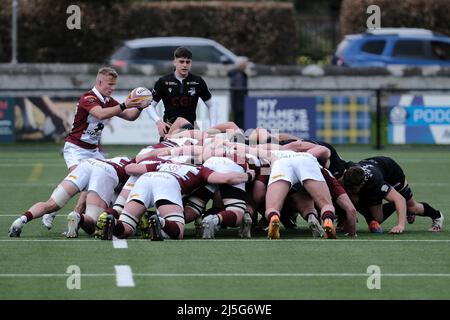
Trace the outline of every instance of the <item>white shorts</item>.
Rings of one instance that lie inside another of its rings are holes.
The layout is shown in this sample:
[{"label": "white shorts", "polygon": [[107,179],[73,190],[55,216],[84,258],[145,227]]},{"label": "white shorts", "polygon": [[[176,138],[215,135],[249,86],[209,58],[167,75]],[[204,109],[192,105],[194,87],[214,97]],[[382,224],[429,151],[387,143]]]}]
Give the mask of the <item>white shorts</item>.
[{"label": "white shorts", "polygon": [[178,205],[183,208],[181,189],[177,179],[171,174],[163,172],[149,172],[140,176],[136,182],[127,199],[127,203],[133,200],[141,201],[147,209],[155,205],[156,201],[161,200],[168,200]]},{"label": "white shorts", "polygon": [[86,159],[81,161],[79,165],[70,173],[67,176],[64,180],[70,181],[76,185],[80,191],[95,191],[103,201],[108,205],[112,199],[115,187],[118,185],[118,178],[116,170],[110,165],[101,161],[93,159]]},{"label": "white shorts", "polygon": [[123,187],[122,190],[126,190],[131,191],[135,185],[136,182],[140,176],[130,176],[129,178]]},{"label": "white shorts", "polygon": [[[223,173],[237,172],[238,173],[244,173],[244,168],[239,165],[230,159],[225,157],[211,157],[204,162],[203,166],[208,168],[216,172]],[[206,188],[214,193],[217,189],[217,185],[208,184]],[[241,183],[232,186],[245,191],[245,183]]]},{"label": "white shorts", "polygon": [[68,168],[79,164],[81,160],[90,158],[97,159],[105,159],[103,155],[99,152],[98,148],[92,149],[85,149],[78,146],[74,144],[69,142],[65,142],[63,152],[65,161]]},{"label": "white shorts", "polygon": [[268,184],[281,180],[290,182],[291,186],[297,183],[303,184],[303,180],[304,181],[309,179],[319,181],[325,181],[325,180],[320,170],[320,166],[316,158],[308,153],[304,153],[303,155],[290,158],[282,158],[277,160],[272,164],[271,171]]}]

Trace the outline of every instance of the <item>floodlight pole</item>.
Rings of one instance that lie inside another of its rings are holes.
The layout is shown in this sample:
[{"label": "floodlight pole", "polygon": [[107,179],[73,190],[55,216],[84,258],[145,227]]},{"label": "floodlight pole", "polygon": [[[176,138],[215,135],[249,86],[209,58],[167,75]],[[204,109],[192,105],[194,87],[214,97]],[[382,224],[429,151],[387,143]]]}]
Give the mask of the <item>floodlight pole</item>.
[{"label": "floodlight pole", "polygon": [[12,18],[11,39],[11,51],[12,49],[11,56],[11,63],[13,64],[17,64],[17,16],[18,0],[12,0]]}]

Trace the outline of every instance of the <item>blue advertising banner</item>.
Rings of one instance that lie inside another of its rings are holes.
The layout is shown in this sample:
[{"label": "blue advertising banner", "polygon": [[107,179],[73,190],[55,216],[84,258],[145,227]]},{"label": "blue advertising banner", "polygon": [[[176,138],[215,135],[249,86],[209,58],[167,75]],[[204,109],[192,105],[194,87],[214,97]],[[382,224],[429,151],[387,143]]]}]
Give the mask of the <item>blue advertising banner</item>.
[{"label": "blue advertising banner", "polygon": [[15,141],[15,98],[6,98],[0,97],[0,142],[10,142]]},{"label": "blue advertising banner", "polygon": [[438,95],[403,95],[399,96],[393,96],[389,97],[389,113],[388,142],[392,144],[407,144],[412,143],[435,144],[450,144],[450,96]]},{"label": "blue advertising banner", "polygon": [[316,115],[315,111],[316,105],[316,97],[256,97],[246,97],[245,104],[245,129],[262,128],[273,130],[278,130],[279,132],[288,133],[306,139],[314,139],[316,136]]}]

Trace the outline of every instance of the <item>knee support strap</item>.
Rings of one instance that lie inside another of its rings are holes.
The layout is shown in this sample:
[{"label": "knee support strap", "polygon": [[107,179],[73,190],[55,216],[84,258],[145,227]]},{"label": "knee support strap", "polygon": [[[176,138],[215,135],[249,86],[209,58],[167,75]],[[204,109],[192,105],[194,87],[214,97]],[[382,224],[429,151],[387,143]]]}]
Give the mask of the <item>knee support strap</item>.
[{"label": "knee support strap", "polygon": [[51,195],[51,199],[53,199],[56,204],[61,208],[65,206],[65,205],[71,198],[71,197],[64,188],[60,185],[58,185]]}]

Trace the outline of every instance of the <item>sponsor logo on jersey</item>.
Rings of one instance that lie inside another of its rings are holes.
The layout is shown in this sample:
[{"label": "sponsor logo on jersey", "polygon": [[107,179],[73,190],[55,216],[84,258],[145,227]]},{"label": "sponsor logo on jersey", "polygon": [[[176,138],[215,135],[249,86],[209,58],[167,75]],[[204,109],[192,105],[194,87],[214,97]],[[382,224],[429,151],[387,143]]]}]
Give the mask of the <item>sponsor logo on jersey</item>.
[{"label": "sponsor logo on jersey", "polygon": [[92,136],[100,136],[104,127],[104,124],[102,123],[100,121],[94,129],[88,129],[84,132]]},{"label": "sponsor logo on jersey", "polygon": [[69,179],[77,180],[77,176],[71,174],[71,175],[68,176]]},{"label": "sponsor logo on jersey", "polygon": [[197,93],[196,92],[195,88],[191,87],[190,89],[189,87],[188,93],[192,96],[193,96]]},{"label": "sponsor logo on jersey", "polygon": [[370,169],[374,167],[371,165],[364,165],[360,167],[364,170],[364,172],[365,176],[364,181],[365,182],[369,180],[371,177],[372,179],[373,174]]},{"label": "sponsor logo on jersey", "polygon": [[178,85],[178,83],[176,82],[170,81],[166,81],[165,84],[168,85]]},{"label": "sponsor logo on jersey", "polygon": [[195,81],[191,81],[186,83],[188,84],[186,85],[198,85],[199,83]]}]

